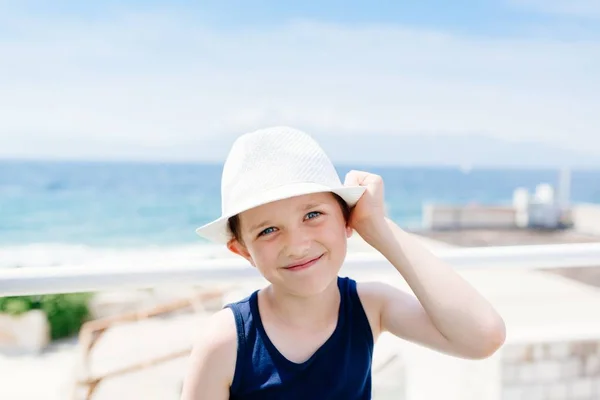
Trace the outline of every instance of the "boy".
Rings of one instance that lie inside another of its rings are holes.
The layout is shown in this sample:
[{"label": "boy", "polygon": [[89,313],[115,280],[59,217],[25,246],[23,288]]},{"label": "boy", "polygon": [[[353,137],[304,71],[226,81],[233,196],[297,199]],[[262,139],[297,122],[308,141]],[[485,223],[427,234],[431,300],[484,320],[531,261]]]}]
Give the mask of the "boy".
[{"label": "boy", "polygon": [[[193,349],[182,395],[183,400],[268,399],[371,399],[371,362],[374,343],[383,331],[457,357],[480,359],[491,355],[505,342],[504,322],[491,305],[456,273],[385,216],[383,180],[368,172],[350,171],[342,185],[331,162],[316,142],[303,132],[288,128],[275,127],[242,135],[234,144],[224,166],[222,181],[222,217],[196,230],[201,236],[226,244],[231,251],[243,257],[263,275],[271,284],[214,314]],[[417,297],[380,282],[358,283],[351,279],[337,276],[347,252],[347,240],[354,231],[382,254],[406,281]]]}]

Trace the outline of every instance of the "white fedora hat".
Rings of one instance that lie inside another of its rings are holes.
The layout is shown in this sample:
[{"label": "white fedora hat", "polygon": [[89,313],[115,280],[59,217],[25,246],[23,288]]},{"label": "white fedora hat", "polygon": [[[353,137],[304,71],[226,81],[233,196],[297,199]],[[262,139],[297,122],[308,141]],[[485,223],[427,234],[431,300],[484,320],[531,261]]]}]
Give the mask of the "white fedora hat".
[{"label": "white fedora hat", "polygon": [[337,194],[351,207],[355,205],[365,191],[365,187],[357,186],[348,187],[343,185],[331,161],[314,139],[304,132],[287,127],[273,127],[244,134],[235,141],[228,155],[223,168],[221,187],[222,214],[218,219],[196,229],[197,234],[213,242],[226,243],[232,238],[227,224],[230,218],[242,212],[267,203],[310,193],[329,192]]}]

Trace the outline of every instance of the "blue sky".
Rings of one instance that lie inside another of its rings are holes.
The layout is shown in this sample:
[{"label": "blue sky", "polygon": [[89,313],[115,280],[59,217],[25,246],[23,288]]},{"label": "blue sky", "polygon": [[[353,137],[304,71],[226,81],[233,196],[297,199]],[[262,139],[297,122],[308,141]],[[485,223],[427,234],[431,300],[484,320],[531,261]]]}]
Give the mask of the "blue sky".
[{"label": "blue sky", "polygon": [[318,1],[312,0],[299,2],[265,1],[167,1],[108,1],[98,2],[62,1],[13,2],[7,7],[32,15],[47,18],[79,18],[92,21],[108,20],[124,12],[153,12],[158,10],[191,15],[204,24],[209,24],[220,29],[237,29],[243,26],[260,26],[266,24],[280,24],[299,19],[306,19],[348,24],[388,24],[447,30],[469,34],[502,35],[524,33],[538,26],[566,27],[571,24],[579,26],[586,25],[591,31],[600,11],[596,1],[517,0],[491,1],[467,1],[461,0],[453,2],[441,1],[349,1]]},{"label": "blue sky", "polygon": [[114,1],[92,2],[70,1],[0,1],[0,114],[0,157],[202,159],[215,156],[201,144],[271,124],[289,124],[316,134],[326,133],[358,138],[373,132],[390,135],[482,135],[514,141],[537,141],[600,155],[600,2],[589,0],[420,1],[305,1],[301,2],[263,1]]},{"label": "blue sky", "polygon": [[586,36],[599,34],[597,23],[600,16],[600,6],[595,0],[541,0],[453,1],[383,1],[379,0],[365,1],[319,1],[311,0],[299,2],[226,0],[222,1],[119,1],[109,0],[98,2],[64,1],[5,1],[5,8],[18,14],[50,20],[75,19],[93,22],[108,21],[126,13],[149,13],[160,12],[178,14],[194,18],[196,22],[218,29],[235,30],[242,28],[284,24],[298,20],[309,20],[352,25],[384,24],[445,31],[468,35],[500,37],[526,35]]}]

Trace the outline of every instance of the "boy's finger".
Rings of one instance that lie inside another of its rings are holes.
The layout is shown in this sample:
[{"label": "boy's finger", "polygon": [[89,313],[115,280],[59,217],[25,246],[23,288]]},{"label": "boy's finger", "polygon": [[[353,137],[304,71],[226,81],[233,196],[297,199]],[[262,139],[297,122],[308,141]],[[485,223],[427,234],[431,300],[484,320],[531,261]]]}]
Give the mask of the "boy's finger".
[{"label": "boy's finger", "polygon": [[363,186],[367,186],[371,184],[377,184],[383,181],[380,175],[372,174],[364,171],[352,170],[346,176],[344,184],[350,186],[356,185]]},{"label": "boy's finger", "polygon": [[364,184],[364,182],[365,178],[369,175],[367,172],[355,170],[352,170],[347,173],[345,178],[344,185],[352,186],[359,185],[359,186]]}]

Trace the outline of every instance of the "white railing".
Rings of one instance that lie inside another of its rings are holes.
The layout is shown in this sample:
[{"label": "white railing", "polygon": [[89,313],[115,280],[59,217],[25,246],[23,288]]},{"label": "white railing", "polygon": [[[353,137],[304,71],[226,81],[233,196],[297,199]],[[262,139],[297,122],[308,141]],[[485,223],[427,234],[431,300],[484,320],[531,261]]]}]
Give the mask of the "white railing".
[{"label": "white railing", "polygon": [[[215,280],[255,278],[259,276],[257,271],[241,259],[226,259],[204,260],[194,266],[146,267],[142,265],[130,266],[124,265],[95,268],[82,266],[74,267],[64,267],[0,269],[0,297],[8,296],[79,292],[129,288],[147,288],[175,284],[195,284]],[[473,248],[454,248],[435,250],[435,254],[456,268],[512,268],[527,269],[583,267],[600,266],[600,242],[586,244],[568,244],[512,246]],[[385,257],[372,253],[356,253],[348,255],[343,272],[380,271],[391,268]]]}]

